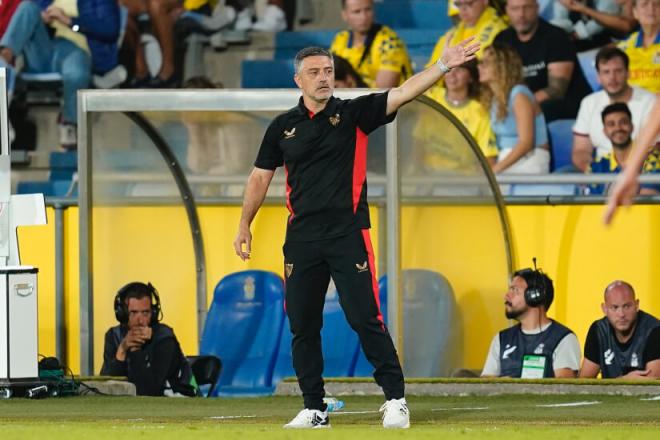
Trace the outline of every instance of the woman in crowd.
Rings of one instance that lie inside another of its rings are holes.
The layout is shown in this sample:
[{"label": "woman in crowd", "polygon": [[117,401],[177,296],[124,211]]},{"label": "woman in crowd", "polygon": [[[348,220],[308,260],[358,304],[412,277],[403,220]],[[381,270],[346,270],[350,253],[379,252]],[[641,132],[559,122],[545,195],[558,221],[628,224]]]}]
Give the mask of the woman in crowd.
[{"label": "woman in crowd", "polygon": [[490,113],[491,126],[496,138],[498,153],[497,161],[493,166],[493,172],[498,173],[535,174],[548,172],[550,160],[547,131],[545,119],[529,88],[524,85],[523,77],[522,62],[518,54],[511,48],[505,45],[495,44],[486,49],[479,63],[479,75],[482,86],[481,97],[482,104]]}]

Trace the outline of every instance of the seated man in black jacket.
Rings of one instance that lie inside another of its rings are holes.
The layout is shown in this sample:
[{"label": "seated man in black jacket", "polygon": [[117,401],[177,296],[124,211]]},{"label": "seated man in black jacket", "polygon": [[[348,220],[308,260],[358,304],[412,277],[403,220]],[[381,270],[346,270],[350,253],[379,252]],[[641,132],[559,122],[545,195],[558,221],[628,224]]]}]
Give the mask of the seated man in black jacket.
[{"label": "seated man in black jacket", "polygon": [[120,325],[110,328],[105,334],[104,359],[101,374],[111,376],[126,376],[131,383],[135,384],[137,395],[157,396],[181,394],[194,397],[197,388],[190,365],[183,354],[172,328],[159,322],[162,317],[159,295],[156,290],[150,283],[132,282],[121,288],[115,297],[114,305],[115,315]]}]

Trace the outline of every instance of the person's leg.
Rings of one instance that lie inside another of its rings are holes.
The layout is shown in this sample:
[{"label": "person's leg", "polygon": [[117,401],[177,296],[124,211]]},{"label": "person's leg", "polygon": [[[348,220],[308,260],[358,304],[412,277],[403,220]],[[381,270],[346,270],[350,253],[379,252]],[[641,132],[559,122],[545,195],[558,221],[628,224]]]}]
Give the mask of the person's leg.
[{"label": "person's leg", "polygon": [[368,230],[362,230],[329,242],[326,257],[330,265],[331,275],[340,296],[340,302],[348,322],[358,335],[366,357],[375,368],[374,377],[383,390],[387,400],[404,398],[404,378],[400,363],[391,337],[384,323],[380,309],[374,257]]},{"label": "person's leg", "polygon": [[68,40],[58,38],[55,42],[55,48],[53,60],[53,65],[54,71],[60,72],[62,76],[63,86],[63,103],[62,116],[63,122],[76,124],[77,120],[77,91],[81,89],[88,88],[91,80],[91,59],[90,55]]},{"label": "person's leg", "polygon": [[289,318],[290,328],[292,335],[292,350],[293,364],[304,401],[304,407],[308,409],[324,410],[323,398],[325,394],[322,376],[323,368],[323,361],[321,341],[322,315],[325,296],[329,283],[329,274],[327,264],[319,258],[317,243],[299,242],[287,242],[284,247],[286,284],[286,313]]},{"label": "person's leg", "polygon": [[164,82],[171,82],[173,76],[175,72],[174,59],[174,22],[175,18],[173,12],[181,6],[181,0],[148,0],[148,10],[155,35],[160,45],[162,54],[162,65],[158,77]]},{"label": "person's leg", "polygon": [[52,58],[52,42],[45,25],[42,21],[40,8],[33,2],[26,1],[21,3],[16,10],[5,33],[0,40],[0,54],[9,64],[13,63],[15,55],[24,53],[26,64],[26,70],[37,72],[47,72]]}]

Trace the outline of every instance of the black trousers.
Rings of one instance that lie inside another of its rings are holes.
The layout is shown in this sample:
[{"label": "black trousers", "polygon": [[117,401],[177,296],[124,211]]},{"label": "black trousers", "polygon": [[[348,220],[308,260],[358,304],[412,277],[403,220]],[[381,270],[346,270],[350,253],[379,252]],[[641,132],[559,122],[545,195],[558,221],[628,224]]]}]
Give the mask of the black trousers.
[{"label": "black trousers", "polygon": [[305,408],[314,409],[325,409],[322,400],[325,395],[322,376],[323,362],[321,341],[322,315],[327,287],[332,276],[338,291],[340,304],[349,324],[357,333],[366,357],[375,368],[374,377],[383,390],[387,400],[404,397],[404,378],[398,357],[391,338],[383,321],[378,302],[378,290],[373,252],[368,230],[358,231],[342,237],[310,242],[287,241],[284,246],[286,286],[286,309],[292,334],[292,348],[293,364],[304,400]]}]

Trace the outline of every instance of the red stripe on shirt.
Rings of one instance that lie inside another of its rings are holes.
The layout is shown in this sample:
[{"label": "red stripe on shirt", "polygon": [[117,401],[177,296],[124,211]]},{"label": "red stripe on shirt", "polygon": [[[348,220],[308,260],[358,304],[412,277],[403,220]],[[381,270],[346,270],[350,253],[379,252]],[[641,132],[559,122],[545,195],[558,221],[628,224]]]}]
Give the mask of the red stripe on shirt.
[{"label": "red stripe on shirt", "polygon": [[368,141],[367,135],[358,127],[356,130],[356,142],[353,175],[353,212],[356,213],[366,178],[367,147]]},{"label": "red stripe on shirt", "polygon": [[286,192],[286,206],[290,213],[289,220],[289,224],[291,223],[295,215],[294,211],[291,204],[290,195],[292,190],[288,179],[288,170],[285,164],[284,168],[285,172]]}]

